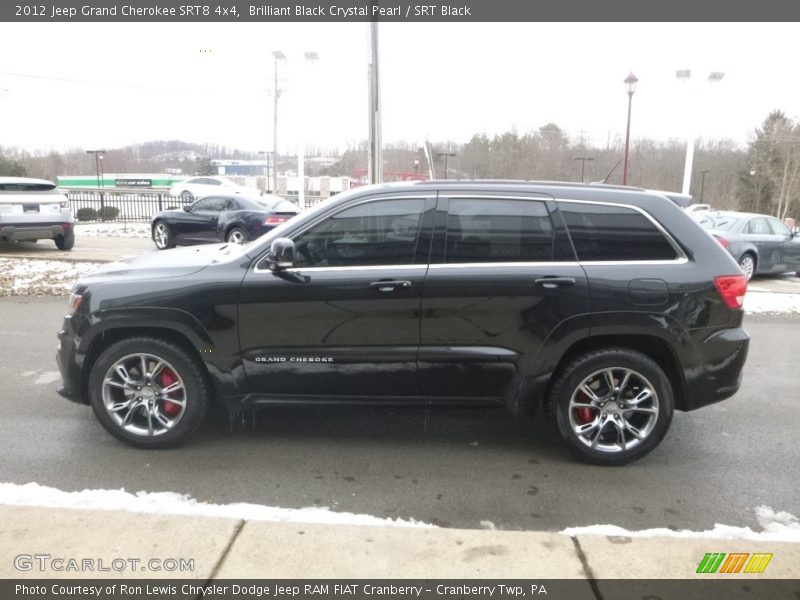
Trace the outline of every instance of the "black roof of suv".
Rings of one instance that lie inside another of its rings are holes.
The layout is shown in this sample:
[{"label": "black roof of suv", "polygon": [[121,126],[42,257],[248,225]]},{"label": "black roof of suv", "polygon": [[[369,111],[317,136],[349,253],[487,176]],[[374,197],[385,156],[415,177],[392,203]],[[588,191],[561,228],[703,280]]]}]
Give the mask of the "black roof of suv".
[{"label": "black roof of suv", "polygon": [[59,334],[60,394],[92,406],[102,425],[113,435],[136,447],[164,447],[184,441],[202,422],[212,401],[236,412],[274,403],[340,403],[496,406],[516,410],[524,403],[542,403],[565,445],[583,460],[617,465],[641,457],[655,448],[667,431],[674,410],[693,410],[736,393],[750,340],[741,325],[746,280],[731,257],[681,209],[662,195],[634,188],[556,183],[449,180],[361,187],[325,201],[247,245],[222,244],[154,253],[120,263],[76,283],[70,311]]}]

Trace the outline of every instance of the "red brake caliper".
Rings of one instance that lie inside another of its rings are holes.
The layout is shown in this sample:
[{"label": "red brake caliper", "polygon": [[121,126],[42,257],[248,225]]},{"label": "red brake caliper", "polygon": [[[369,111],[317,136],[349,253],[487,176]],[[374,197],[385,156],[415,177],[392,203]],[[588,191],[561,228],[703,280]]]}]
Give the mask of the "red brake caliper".
[{"label": "red brake caliper", "polygon": [[[582,424],[591,423],[594,419],[594,415],[592,409],[587,407],[588,408],[580,408],[576,409],[577,415]],[[581,393],[584,397],[586,395],[581,392]]]},{"label": "red brake caliper", "polygon": [[[163,413],[168,417],[174,417],[180,412],[181,406],[167,399],[163,401]],[[169,368],[164,368],[161,375],[161,383],[162,387],[168,387],[178,380],[175,374]]]}]

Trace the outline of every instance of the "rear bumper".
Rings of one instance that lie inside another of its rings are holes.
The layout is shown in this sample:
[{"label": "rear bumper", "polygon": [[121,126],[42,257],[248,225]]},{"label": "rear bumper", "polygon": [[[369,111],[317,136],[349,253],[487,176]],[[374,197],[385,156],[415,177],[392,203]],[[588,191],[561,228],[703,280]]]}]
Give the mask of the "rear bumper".
[{"label": "rear bumper", "polygon": [[687,378],[687,395],[684,410],[692,410],[727,399],[735,394],[741,386],[742,374],[749,348],[750,337],[742,326],[715,332],[700,341],[697,348],[704,366],[703,373],[691,379]]},{"label": "rear bumper", "polygon": [[30,223],[8,224],[4,223],[0,224],[0,241],[20,241],[44,239],[53,239],[64,234],[68,230],[73,226],[69,223],[58,222],[60,223]]}]

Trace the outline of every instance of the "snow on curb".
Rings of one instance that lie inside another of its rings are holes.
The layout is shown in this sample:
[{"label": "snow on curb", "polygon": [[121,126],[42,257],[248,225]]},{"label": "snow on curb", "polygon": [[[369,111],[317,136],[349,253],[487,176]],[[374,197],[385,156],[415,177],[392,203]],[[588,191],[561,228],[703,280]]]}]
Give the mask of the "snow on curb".
[{"label": "snow on curb", "polygon": [[800,542],[800,523],[797,516],[784,511],[776,512],[769,507],[763,505],[755,508],[756,518],[763,531],[757,533],[748,527],[740,527],[721,524],[715,524],[713,529],[704,531],[696,531],[686,530],[676,531],[665,528],[657,528],[635,531],[630,531],[614,525],[595,525],[580,527],[575,527],[564,529],[560,533],[572,536],[581,535],[599,535],[636,538],[677,538],[712,539],[790,542]]},{"label": "snow on curb", "polygon": [[127,512],[227,518],[276,522],[430,528],[435,526],[414,520],[380,518],[367,515],[333,511],[326,507],[311,507],[292,509],[246,503],[216,504],[201,502],[187,495],[171,492],[158,492],[152,493],[141,491],[134,494],[123,490],[86,490],[75,492],[67,492],[33,483],[24,484],[0,483],[0,504],[57,508],[66,508],[109,511],[118,510]]},{"label": "snow on curb", "polygon": [[800,294],[772,292],[748,291],[744,300],[744,308],[747,313],[795,313],[800,314]]},{"label": "snow on curb", "polygon": [[75,226],[75,233],[77,237],[132,237],[149,239],[151,234],[150,231],[150,224],[145,222],[135,222],[121,223],[115,222],[113,223],[77,223]]},{"label": "snow on curb", "polygon": [[0,257],[0,296],[41,295],[55,295],[68,293],[75,280],[96,270],[101,267],[103,263],[15,258],[6,258]]}]

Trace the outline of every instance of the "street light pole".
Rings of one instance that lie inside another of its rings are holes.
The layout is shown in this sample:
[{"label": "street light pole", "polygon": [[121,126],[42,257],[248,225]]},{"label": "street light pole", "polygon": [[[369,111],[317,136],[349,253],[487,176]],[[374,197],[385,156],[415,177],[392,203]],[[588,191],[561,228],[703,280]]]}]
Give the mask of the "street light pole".
[{"label": "street light pole", "polygon": [[448,179],[448,157],[454,157],[458,154],[450,152],[442,152],[437,154],[438,157],[444,157],[444,179]]},{"label": "street light pole", "polygon": [[701,183],[700,194],[699,203],[703,203],[705,177],[708,172],[709,174],[709,169],[705,169],[700,171],[699,172],[701,176]]},{"label": "street light pole", "polygon": [[588,161],[593,161],[595,157],[578,156],[580,157],[574,157],[574,161],[581,161],[581,183],[585,182],[585,176],[584,178],[585,168],[585,163]]},{"label": "street light pole", "polygon": [[[692,168],[697,132],[697,127],[690,119],[690,131],[687,140],[687,146],[684,173],[682,189],[682,193],[686,195],[690,194]],[[707,83],[712,84],[721,80],[725,74],[724,72],[711,72],[707,78]],[[686,82],[690,81],[691,75],[691,70],[680,70],[676,71],[676,77]],[[693,95],[696,90],[693,90]]]},{"label": "street light pole", "polygon": [[368,176],[370,184],[383,183],[381,120],[379,61],[379,41],[378,22],[373,20],[370,24],[370,53],[369,76],[369,151]]},{"label": "street light pole", "polygon": [[627,121],[623,165],[623,185],[627,185],[628,175],[628,164],[630,140],[631,111],[632,101],[632,97],[635,91],[638,78],[631,72],[624,81],[628,97],[628,102]]},{"label": "street light pole", "polygon": [[277,195],[277,179],[278,171],[277,167],[278,163],[277,136],[278,112],[278,103],[280,92],[278,85],[278,60],[285,60],[285,56],[281,51],[277,50],[272,52],[274,59],[274,93],[273,122],[273,184],[271,192]]},{"label": "street light pole", "polygon": [[101,175],[101,167],[100,167],[103,156],[106,151],[107,150],[100,149],[88,150],[85,152],[88,154],[93,154],[95,158],[97,188],[99,189],[101,186],[100,173]]},{"label": "street light pole", "polygon": [[[297,162],[298,160],[298,176],[299,182],[298,205],[301,209],[305,209],[305,175],[304,158],[306,139],[306,127],[310,118],[306,117],[298,129],[299,136]],[[304,109],[307,109],[307,102],[310,95],[308,80],[308,69],[305,68],[307,64],[313,65],[319,58],[318,52],[307,52],[304,53],[305,60],[301,85],[302,105]]]}]

